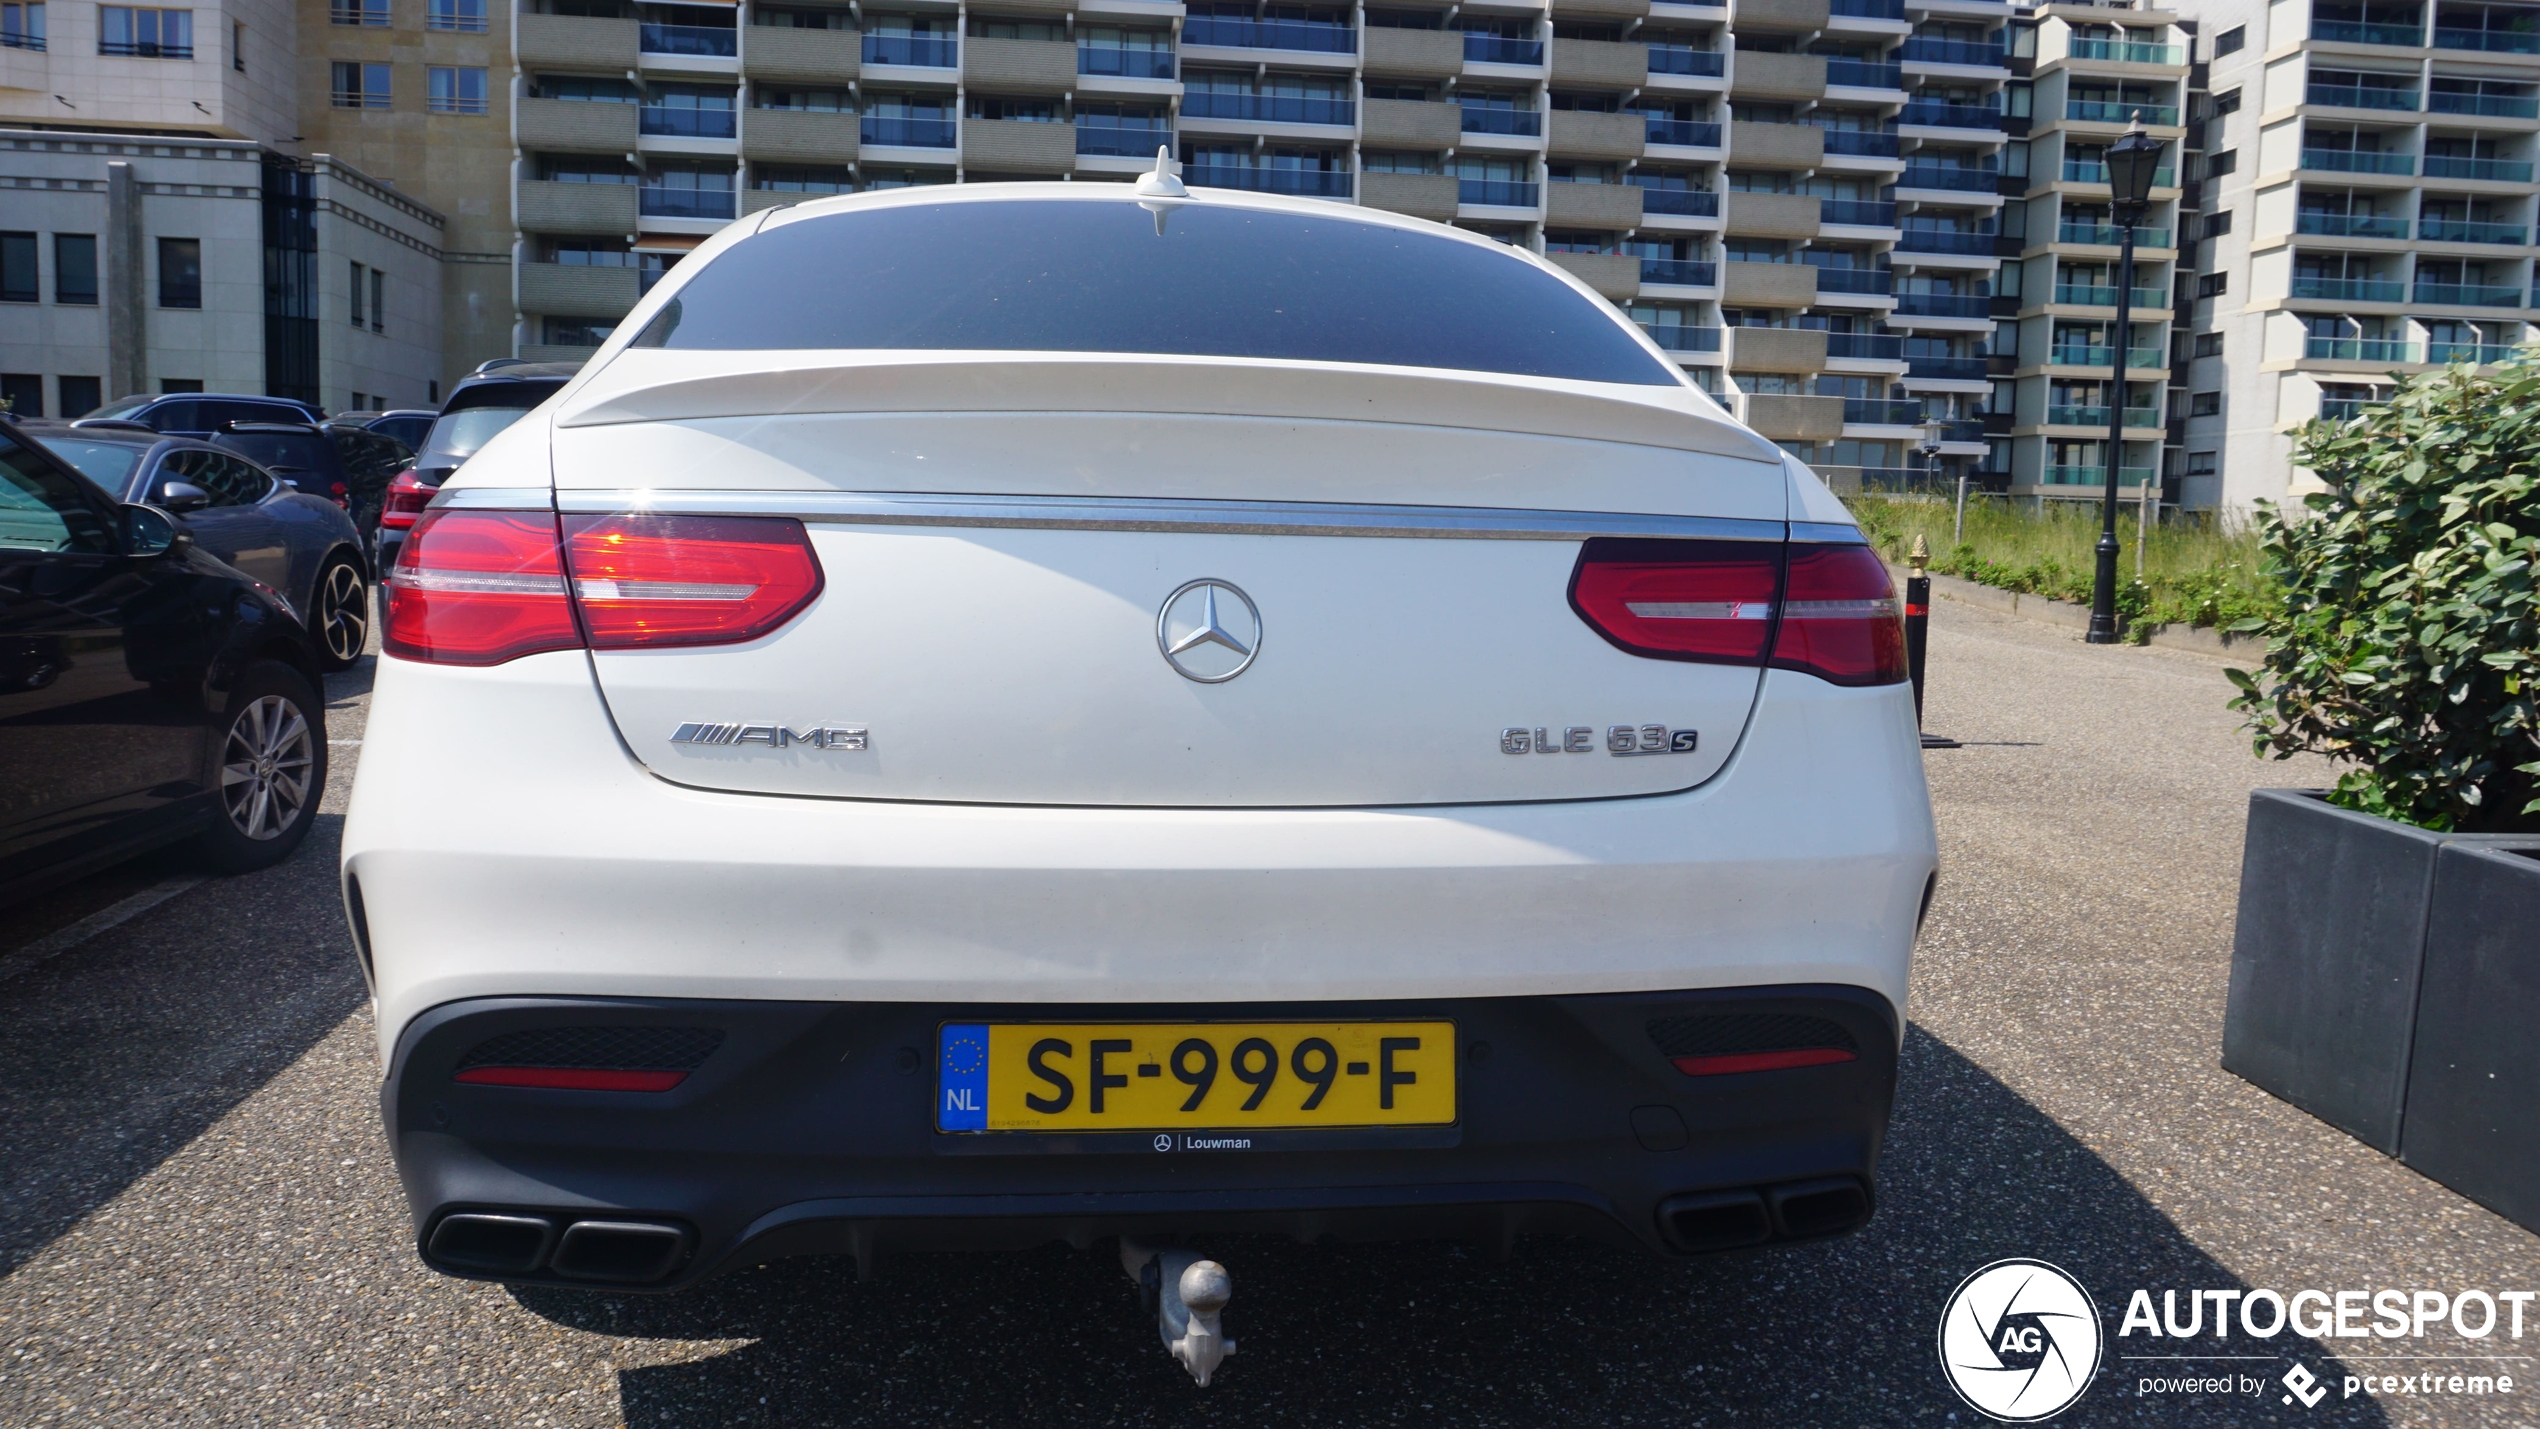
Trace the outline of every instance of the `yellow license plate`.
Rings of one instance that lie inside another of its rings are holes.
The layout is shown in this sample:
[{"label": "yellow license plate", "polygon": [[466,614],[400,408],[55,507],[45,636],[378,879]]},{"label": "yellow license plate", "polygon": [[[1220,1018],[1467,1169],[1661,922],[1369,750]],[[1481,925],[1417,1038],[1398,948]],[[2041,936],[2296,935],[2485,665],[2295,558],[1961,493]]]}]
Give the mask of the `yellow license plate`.
[{"label": "yellow license plate", "polygon": [[1199,1129],[1446,1126],[1456,1121],[1455,1026],[1449,1021],[1329,1023],[947,1023],[940,1028],[938,1126],[944,1132],[1067,1132]]}]

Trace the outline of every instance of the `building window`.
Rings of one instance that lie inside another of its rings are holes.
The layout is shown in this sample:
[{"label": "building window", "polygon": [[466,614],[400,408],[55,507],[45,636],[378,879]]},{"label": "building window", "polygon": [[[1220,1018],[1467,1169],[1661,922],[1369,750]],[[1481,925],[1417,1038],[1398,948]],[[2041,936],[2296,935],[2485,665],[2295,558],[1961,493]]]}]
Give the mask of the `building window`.
[{"label": "building window", "polygon": [[333,24],[351,26],[387,27],[391,24],[390,0],[330,0],[330,19]]},{"label": "building window", "polygon": [[160,395],[173,395],[200,394],[204,389],[204,383],[198,379],[163,378],[160,383]]},{"label": "building window", "polygon": [[47,48],[45,21],[46,6],[42,3],[14,3],[0,4],[0,48],[7,48],[43,51]]},{"label": "building window", "polygon": [[2218,357],[2223,354],[2223,335],[2220,331],[2194,334],[2192,354],[2195,358]]},{"label": "building window", "polygon": [[55,234],[55,302],[69,305],[95,305],[99,299],[96,240],[93,235]]},{"label": "building window", "polygon": [[157,242],[159,288],[158,307],[176,309],[200,309],[202,304],[201,245],[198,239],[161,237]]},{"label": "building window", "polygon": [[469,115],[487,114],[487,72],[484,68],[435,66],[428,69],[428,108],[435,113]]},{"label": "building window", "polygon": [[0,408],[19,418],[42,418],[45,414],[43,410],[43,378],[41,373],[27,374],[0,374]]},{"label": "building window", "polygon": [[192,59],[192,11],[108,6],[101,7],[100,53],[105,55]]},{"label": "building window", "polygon": [[2213,475],[2217,470],[2217,453],[2212,451],[2189,452],[2187,456],[2186,474],[2191,476],[2202,475]]},{"label": "building window", "polygon": [[2216,296],[2228,291],[2228,272],[2216,272],[2199,276],[2197,284],[2197,297],[2201,299]]},{"label": "building window", "polygon": [[2019,324],[2012,320],[2000,320],[1996,322],[1989,350],[1989,354],[2011,357],[2017,356],[2019,341]]},{"label": "building window", "polygon": [[66,419],[78,418],[94,411],[103,404],[101,379],[94,376],[63,375],[57,378],[59,414]]},{"label": "building window", "polygon": [[2232,231],[2233,213],[2228,209],[2206,215],[2203,230],[2205,238],[2213,238],[2225,235]]},{"label": "building window", "polygon": [[366,325],[365,304],[365,279],[366,265],[353,261],[350,265],[350,320],[353,327],[358,330]]},{"label": "building window", "polygon": [[369,307],[369,328],[374,333],[384,332],[385,284],[384,271],[374,268],[369,273],[370,302]]},{"label": "building window", "polygon": [[335,62],[332,66],[332,106],[339,108],[368,109],[390,109],[390,66],[386,64]]},{"label": "building window", "polygon": [[429,0],[427,15],[427,28],[433,30],[483,34],[487,29],[487,14],[485,0]]},{"label": "building window", "polygon": [[2212,116],[2218,120],[2238,111],[2241,106],[2241,91],[2237,88],[2214,96],[2212,103]]},{"label": "building window", "polygon": [[2220,404],[2220,391],[2206,391],[2192,394],[2189,413],[2191,417],[2213,416],[2219,414]]},{"label": "building window", "polygon": [[2021,296],[2022,266],[2020,260],[2007,260],[2002,262],[1996,275],[1994,292],[1998,296],[2017,298]]},{"label": "building window", "polygon": [[244,50],[246,30],[243,23],[234,23],[232,37],[232,65],[236,72],[245,73],[247,68],[245,61]]},{"label": "building window", "polygon": [[2237,154],[2235,150],[2221,150],[2211,154],[2207,161],[2207,174],[2209,178],[2218,178],[2236,171]]},{"label": "building window", "polygon": [[2215,39],[2214,54],[2217,58],[2235,53],[2245,45],[2245,26],[2236,26],[2231,29],[2218,34]]},{"label": "building window", "polygon": [[37,237],[33,232],[0,233],[0,302],[34,303],[40,301]]},{"label": "building window", "polygon": [[2005,117],[2018,118],[2032,117],[2033,101],[2033,85],[2025,82],[2014,82],[2005,87]]}]

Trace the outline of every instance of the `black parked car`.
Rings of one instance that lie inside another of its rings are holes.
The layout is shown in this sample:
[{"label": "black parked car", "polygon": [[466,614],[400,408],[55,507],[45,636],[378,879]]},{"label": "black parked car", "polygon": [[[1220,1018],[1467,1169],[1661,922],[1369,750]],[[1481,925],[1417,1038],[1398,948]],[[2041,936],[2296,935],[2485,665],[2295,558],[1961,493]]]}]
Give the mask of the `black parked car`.
[{"label": "black parked car", "polygon": [[122,397],[79,419],[83,422],[121,421],[135,423],[163,433],[206,437],[235,421],[259,422],[272,421],[314,423],[325,419],[322,407],[297,400],[256,395],[196,393]]},{"label": "black parked car", "polygon": [[319,670],[309,637],[282,599],[206,550],[165,511],[119,502],[11,426],[0,425],[0,900],[13,898],[175,840],[192,838],[205,862],[226,873],[264,867],[288,855],[306,835],[324,785],[327,755]]},{"label": "black parked car", "polygon": [[337,461],[333,442],[316,428],[301,424],[248,424],[221,434],[213,443],[123,427],[32,422],[17,427],[120,500],[156,505],[173,514],[204,549],[277,591],[313,633],[319,667],[326,671],[345,669],[361,657],[368,637],[372,607],[366,544],[351,515],[334,501],[284,481],[250,456],[267,453],[291,458],[274,469],[301,473],[306,484],[322,481],[291,462]]},{"label": "black parked car", "polygon": [[444,480],[493,437],[553,395],[580,370],[580,363],[532,363],[500,358],[485,364],[452,390],[416,458],[414,471],[393,484],[379,533],[378,570],[392,572],[403,538]]},{"label": "black parked car", "polygon": [[374,424],[368,426],[338,417],[325,424],[324,430],[333,443],[345,475],[347,490],[339,495],[339,504],[345,506],[362,536],[366,550],[375,551],[379,520],[389,485],[398,474],[412,467],[417,455],[413,447]]},{"label": "black parked car", "polygon": [[357,425],[367,430],[393,438],[410,450],[419,449],[438,414],[437,409],[395,409],[383,412],[361,412],[341,414],[333,420],[340,424]]}]

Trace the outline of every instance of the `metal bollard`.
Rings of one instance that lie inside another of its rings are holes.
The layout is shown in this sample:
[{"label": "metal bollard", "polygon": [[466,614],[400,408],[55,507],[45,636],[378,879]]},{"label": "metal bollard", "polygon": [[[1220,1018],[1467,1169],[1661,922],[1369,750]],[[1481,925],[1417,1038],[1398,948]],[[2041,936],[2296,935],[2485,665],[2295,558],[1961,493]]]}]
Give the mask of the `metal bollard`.
[{"label": "metal bollard", "polygon": [[[1910,676],[1919,730],[1923,714],[1931,581],[1924,569],[1930,558],[1926,539],[1918,533],[1908,557],[1914,571],[1906,583],[1904,628]],[[1924,749],[1961,748],[1960,742],[1939,735],[1921,733],[1920,742]]]}]

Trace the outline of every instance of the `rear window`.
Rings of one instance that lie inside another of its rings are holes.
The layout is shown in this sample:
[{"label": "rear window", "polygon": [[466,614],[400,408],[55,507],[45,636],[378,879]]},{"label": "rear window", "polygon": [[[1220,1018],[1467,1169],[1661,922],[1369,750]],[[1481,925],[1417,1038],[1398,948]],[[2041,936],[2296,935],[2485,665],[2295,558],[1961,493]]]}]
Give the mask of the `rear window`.
[{"label": "rear window", "polygon": [[303,434],[228,432],[219,437],[217,445],[239,453],[270,469],[317,472],[327,471],[332,448],[327,438],[316,433]]},{"label": "rear window", "polygon": [[1681,377],[1634,342],[1609,309],[1538,268],[1469,242],[1345,218],[1193,204],[1170,209],[1159,233],[1155,214],[1135,204],[1096,200],[1018,200],[907,205],[797,219],[738,243],[693,277],[636,340],[636,345],[677,349],[882,349],[1098,352],[1302,360],[1456,369],[1640,385],[1680,385]]}]

